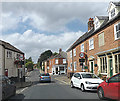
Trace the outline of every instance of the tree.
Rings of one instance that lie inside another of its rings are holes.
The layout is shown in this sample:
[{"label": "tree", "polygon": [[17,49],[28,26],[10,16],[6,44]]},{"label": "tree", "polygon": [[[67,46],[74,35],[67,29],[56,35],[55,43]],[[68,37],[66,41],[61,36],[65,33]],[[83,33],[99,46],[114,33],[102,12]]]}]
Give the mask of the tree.
[{"label": "tree", "polygon": [[29,72],[29,70],[33,70],[34,63],[33,62],[31,57],[29,57],[29,58],[24,61],[26,61],[25,66],[28,70]]},{"label": "tree", "polygon": [[37,63],[39,63],[40,67],[42,66],[42,61],[46,60],[50,57],[51,57],[53,53],[52,52],[51,50],[46,50],[48,51],[43,52],[40,56]]}]

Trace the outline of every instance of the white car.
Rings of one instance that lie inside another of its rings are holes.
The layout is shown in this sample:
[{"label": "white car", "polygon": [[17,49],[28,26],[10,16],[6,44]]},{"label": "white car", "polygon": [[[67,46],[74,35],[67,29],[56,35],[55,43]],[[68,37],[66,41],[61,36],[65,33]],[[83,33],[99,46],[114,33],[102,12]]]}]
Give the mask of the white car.
[{"label": "white car", "polygon": [[98,85],[104,81],[102,80],[94,74],[93,73],[85,72],[77,72],[79,73],[74,73],[74,74],[71,79],[71,88],[76,87],[81,88],[82,91],[89,90],[97,90],[97,87],[100,86]]}]

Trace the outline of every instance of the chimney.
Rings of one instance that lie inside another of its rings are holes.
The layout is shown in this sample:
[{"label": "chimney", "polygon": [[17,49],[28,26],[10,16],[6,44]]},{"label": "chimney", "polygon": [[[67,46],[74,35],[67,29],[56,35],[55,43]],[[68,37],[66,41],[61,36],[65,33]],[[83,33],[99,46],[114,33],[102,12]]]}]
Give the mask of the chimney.
[{"label": "chimney", "polygon": [[89,18],[88,25],[88,31],[92,29],[94,27],[94,23],[93,18]]},{"label": "chimney", "polygon": [[60,54],[62,50],[62,49],[60,47],[59,52]]}]

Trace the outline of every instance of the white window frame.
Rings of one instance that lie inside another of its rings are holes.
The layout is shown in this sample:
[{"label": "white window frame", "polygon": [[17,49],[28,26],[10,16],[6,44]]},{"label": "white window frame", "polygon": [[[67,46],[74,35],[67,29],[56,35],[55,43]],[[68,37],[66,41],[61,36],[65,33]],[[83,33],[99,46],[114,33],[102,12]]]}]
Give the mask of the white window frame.
[{"label": "white window frame", "polygon": [[[98,37],[99,47],[103,46],[104,44],[105,46],[104,36],[104,32],[103,32],[99,34]],[[101,41],[100,39],[100,34],[102,37]],[[100,44],[102,40],[103,44]]]},{"label": "white window frame", "polygon": [[66,63],[66,59],[63,59],[63,64]]},{"label": "white window frame", "polygon": [[84,52],[84,44],[85,43],[81,44],[81,52]]},{"label": "white window frame", "polygon": [[76,64],[76,60],[74,63],[74,71],[76,71],[77,65]]},{"label": "white window frame", "polygon": [[12,53],[13,55],[12,51],[8,50],[7,51],[7,58],[12,58]]},{"label": "white window frame", "polygon": [[[116,26],[118,26],[119,27],[120,26],[120,22],[114,25],[114,36],[115,36],[115,40],[120,39],[120,37],[117,37],[117,33],[120,33],[120,29],[118,31],[116,31]],[[118,25],[119,25],[119,26]]]},{"label": "white window frame", "polygon": [[58,64],[58,59],[55,59],[55,64]]},{"label": "white window frame", "polygon": [[75,57],[76,55],[76,49],[77,48],[73,49],[74,55]]},{"label": "white window frame", "polygon": [[115,8],[113,8],[110,12],[110,15],[112,19],[116,14],[115,13]]},{"label": "white window frame", "polygon": [[94,48],[94,38],[90,38],[92,39],[89,39],[89,50],[95,49]]},{"label": "white window frame", "polygon": [[[107,63],[107,57],[105,56],[104,57],[100,57],[100,71],[101,71],[101,73],[107,73],[108,71],[107,71],[107,68],[109,68],[109,67],[107,67],[107,65],[108,63]],[[103,60],[101,61],[101,60]],[[104,58],[104,59],[103,59]],[[106,58],[106,59],[105,59]],[[105,61],[106,60],[106,61]],[[104,63],[103,63],[104,62]]]}]

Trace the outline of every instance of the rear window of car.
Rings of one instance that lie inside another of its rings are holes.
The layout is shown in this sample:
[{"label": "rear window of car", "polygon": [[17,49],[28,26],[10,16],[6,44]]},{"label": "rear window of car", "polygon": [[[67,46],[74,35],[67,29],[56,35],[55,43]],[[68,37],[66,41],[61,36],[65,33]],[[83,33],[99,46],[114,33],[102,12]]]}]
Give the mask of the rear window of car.
[{"label": "rear window of car", "polygon": [[41,76],[50,76],[49,73],[43,73],[45,74],[41,74]]}]

